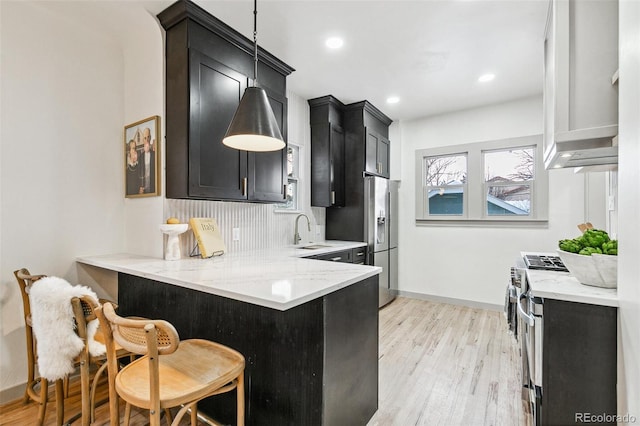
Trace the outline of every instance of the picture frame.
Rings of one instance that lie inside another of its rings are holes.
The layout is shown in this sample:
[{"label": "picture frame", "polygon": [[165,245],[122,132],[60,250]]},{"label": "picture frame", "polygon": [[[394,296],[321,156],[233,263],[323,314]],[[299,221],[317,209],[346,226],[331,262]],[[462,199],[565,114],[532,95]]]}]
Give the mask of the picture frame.
[{"label": "picture frame", "polygon": [[125,198],[131,198],[157,196],[161,194],[160,187],[160,116],[155,115],[124,126],[124,152]]}]

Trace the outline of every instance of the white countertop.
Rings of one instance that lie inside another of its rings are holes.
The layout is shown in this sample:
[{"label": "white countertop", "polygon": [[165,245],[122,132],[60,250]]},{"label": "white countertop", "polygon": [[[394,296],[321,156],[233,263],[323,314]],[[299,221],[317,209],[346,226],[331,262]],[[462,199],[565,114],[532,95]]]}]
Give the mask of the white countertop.
[{"label": "white countertop", "polygon": [[222,256],[207,259],[195,258],[185,258],[174,261],[167,261],[157,258],[128,254],[114,254],[78,257],[76,262],[179,286],[284,311],[381,273],[380,267],[306,259],[300,257],[322,254],[364,246],[364,243],[341,241],[324,241],[310,244],[322,244],[330,247],[308,250],[293,246],[282,248],[234,253],[228,253]]},{"label": "white countertop", "polygon": [[567,272],[561,272],[527,269],[526,272],[529,285],[534,296],[559,300],[591,304],[615,307],[619,305],[618,300],[617,289],[613,289],[590,286],[581,283]]}]

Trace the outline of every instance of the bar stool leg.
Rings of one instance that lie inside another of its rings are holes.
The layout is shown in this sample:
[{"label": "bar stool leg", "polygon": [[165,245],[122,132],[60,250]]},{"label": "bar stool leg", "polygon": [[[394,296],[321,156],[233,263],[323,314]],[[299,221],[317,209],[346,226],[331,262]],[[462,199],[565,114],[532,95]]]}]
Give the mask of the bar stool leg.
[{"label": "bar stool leg", "polygon": [[44,420],[46,412],[47,399],[48,395],[48,381],[44,378],[40,378],[40,405],[38,413],[38,418],[37,425],[40,426],[44,425]]},{"label": "bar stool leg", "polygon": [[237,426],[244,426],[245,405],[245,401],[244,396],[245,395],[244,388],[244,371],[240,373],[237,379]]},{"label": "bar stool leg", "polygon": [[55,381],[56,399],[56,418],[57,416],[56,423],[58,425],[63,425],[64,421],[63,419],[64,417],[64,379],[59,379]]}]

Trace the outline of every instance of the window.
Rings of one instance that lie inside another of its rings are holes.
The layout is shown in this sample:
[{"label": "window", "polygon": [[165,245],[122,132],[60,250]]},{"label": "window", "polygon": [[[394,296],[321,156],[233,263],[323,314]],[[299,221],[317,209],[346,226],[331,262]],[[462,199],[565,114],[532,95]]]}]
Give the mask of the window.
[{"label": "window", "polygon": [[441,223],[446,221],[475,223],[516,222],[534,222],[547,220],[548,191],[548,179],[542,160],[541,135],[524,137],[421,150],[416,150],[416,220],[425,223],[430,221]]},{"label": "window", "polygon": [[483,152],[486,202],[486,216],[509,216],[513,215],[526,216],[531,215],[531,205],[532,185],[534,180],[535,146],[522,148],[488,151]]},{"label": "window", "polygon": [[429,215],[463,215],[465,210],[464,206],[467,171],[467,159],[466,154],[450,155],[425,157],[426,179],[426,188],[428,199],[428,204],[427,206]]},{"label": "window", "polygon": [[284,204],[276,205],[276,211],[299,211],[299,188],[300,154],[300,147],[290,143],[287,146],[287,177],[288,179],[286,191],[286,200]]}]

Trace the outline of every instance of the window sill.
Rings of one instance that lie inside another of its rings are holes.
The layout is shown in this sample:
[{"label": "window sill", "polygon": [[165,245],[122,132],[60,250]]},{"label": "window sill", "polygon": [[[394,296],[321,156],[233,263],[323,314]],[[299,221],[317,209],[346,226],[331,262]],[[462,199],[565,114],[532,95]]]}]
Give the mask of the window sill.
[{"label": "window sill", "polygon": [[516,220],[494,219],[446,219],[415,219],[416,226],[435,227],[476,227],[517,228],[548,228],[548,219],[530,219]]}]

